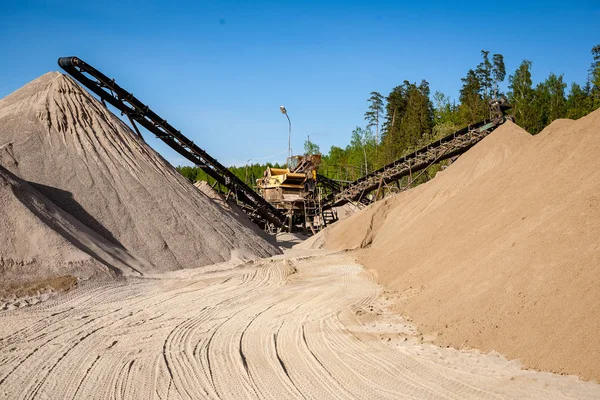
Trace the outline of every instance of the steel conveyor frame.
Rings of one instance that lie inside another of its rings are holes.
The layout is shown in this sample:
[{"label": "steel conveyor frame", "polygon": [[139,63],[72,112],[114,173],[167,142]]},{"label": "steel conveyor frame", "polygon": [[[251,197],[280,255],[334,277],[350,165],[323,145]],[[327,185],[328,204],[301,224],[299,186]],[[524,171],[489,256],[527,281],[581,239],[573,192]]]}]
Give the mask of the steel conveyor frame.
[{"label": "steel conveyor frame", "polygon": [[[103,100],[107,102],[150,131],[185,158],[201,168],[210,176],[230,191],[244,205],[243,209],[247,212],[252,220],[263,224],[271,223],[278,227],[284,227],[286,223],[286,217],[224,166],[167,122],[135,97],[117,84],[114,79],[111,79],[77,57],[60,57],[58,61],[59,66]],[[86,74],[95,79],[90,79]]]},{"label": "steel conveyor frame", "polygon": [[502,109],[498,108],[498,114],[490,121],[483,121],[469,126],[451,134],[393,162],[388,164],[383,167],[364,176],[326,197],[322,204],[324,208],[342,205],[350,201],[365,200],[367,194],[391,182],[397,181],[403,177],[422,170],[434,164],[461,154],[468,150],[506,121],[507,117],[501,114],[506,109],[511,107],[502,103]]}]

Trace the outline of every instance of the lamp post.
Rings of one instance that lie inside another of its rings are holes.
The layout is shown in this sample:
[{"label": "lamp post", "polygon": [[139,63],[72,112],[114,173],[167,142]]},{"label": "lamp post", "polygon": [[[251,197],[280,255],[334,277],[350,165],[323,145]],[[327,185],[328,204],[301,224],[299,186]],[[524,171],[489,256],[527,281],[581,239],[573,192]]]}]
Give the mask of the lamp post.
[{"label": "lamp post", "polygon": [[[252,159],[251,158],[246,161],[245,172],[245,182],[247,185],[248,181],[248,165],[249,163]],[[251,184],[250,186],[252,186]]]},{"label": "lamp post", "polygon": [[291,153],[291,121],[287,112],[286,108],[282,105],[280,108],[281,113],[285,115],[287,117],[289,125],[288,145],[288,156],[287,160],[288,168],[292,154]]}]

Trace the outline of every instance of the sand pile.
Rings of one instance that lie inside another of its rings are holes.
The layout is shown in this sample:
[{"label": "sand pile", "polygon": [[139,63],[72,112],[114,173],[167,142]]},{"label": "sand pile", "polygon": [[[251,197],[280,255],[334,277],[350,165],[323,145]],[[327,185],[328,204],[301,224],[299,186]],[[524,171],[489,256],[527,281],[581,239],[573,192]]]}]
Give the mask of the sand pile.
[{"label": "sand pile", "polygon": [[114,276],[115,273],[133,275],[139,275],[138,271],[150,268],[146,263],[133,257],[125,250],[111,243],[62,210],[31,186],[0,166],[0,243],[0,296],[4,296],[8,286],[42,279],[52,276],[61,276],[70,275],[80,279],[88,279],[95,276]]},{"label": "sand pile", "polygon": [[277,240],[272,236],[262,230],[248,218],[247,214],[233,201],[226,201],[225,196],[221,194],[214,189],[205,181],[197,181],[193,185],[205,195],[211,199],[228,214],[233,214],[239,223],[273,245],[277,245]]},{"label": "sand pile", "polygon": [[445,345],[474,347],[485,351],[494,349],[511,358],[521,359],[526,366],[556,372],[576,374],[588,379],[600,380],[600,290],[600,173],[597,160],[600,152],[600,110],[577,121],[556,121],[537,137],[529,137],[514,124],[506,123],[429,183],[379,203],[331,228],[324,240],[326,248],[362,248],[358,256],[360,262],[376,272],[380,281],[400,291],[399,311],[413,317],[423,331],[438,333],[438,343]]},{"label": "sand pile", "polygon": [[[268,256],[278,252],[277,248],[259,236],[243,222],[197,190],[120,120],[70,78],[58,73],[48,73],[23,87],[0,101],[0,162],[21,179],[28,182],[31,188],[61,209],[60,213],[68,214],[106,242],[137,259],[146,267],[138,272],[144,273],[198,267],[228,260],[233,256],[248,258]],[[16,231],[14,226],[2,230],[2,235],[17,243],[26,239],[25,231]],[[39,238],[33,242],[43,244],[37,257],[40,263],[45,263],[44,256],[54,245],[43,243],[45,238]],[[0,254],[11,250],[0,247]],[[23,257],[31,257],[24,252]]]},{"label": "sand pile", "polygon": [[338,207],[334,207],[338,220],[342,220],[347,218],[352,215],[364,208],[365,207],[361,204],[357,202],[350,202]]},{"label": "sand pile", "polygon": [[373,204],[360,212],[347,216],[348,221],[343,223],[337,223],[305,242],[299,247],[321,247],[326,243],[326,247],[332,249],[350,249],[363,248],[369,246],[385,220],[390,209],[401,208],[403,225],[425,212],[433,210],[461,192],[466,187],[472,184],[489,171],[520,150],[527,141],[531,139],[530,135],[511,122],[507,122],[468,152],[460,157],[448,168],[439,172],[433,180],[408,191],[402,192],[395,196],[386,198]]}]

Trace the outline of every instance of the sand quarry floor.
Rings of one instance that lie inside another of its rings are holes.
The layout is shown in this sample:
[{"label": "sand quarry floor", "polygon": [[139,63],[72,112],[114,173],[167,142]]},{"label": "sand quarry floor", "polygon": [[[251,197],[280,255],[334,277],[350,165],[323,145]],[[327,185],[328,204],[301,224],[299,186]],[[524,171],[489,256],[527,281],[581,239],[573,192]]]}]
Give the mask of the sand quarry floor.
[{"label": "sand quarry floor", "polygon": [[68,293],[30,307],[4,312],[0,323],[0,399],[93,399],[304,398],[361,398],[468,399],[527,398],[548,399],[571,398],[600,398],[600,385],[569,376],[521,370],[517,361],[507,361],[502,356],[433,346],[407,321],[389,311],[386,304],[393,302],[393,296],[376,283],[371,275],[354,262],[351,253],[326,253],[321,250],[290,250],[284,255],[231,267],[178,271],[151,278],[129,278],[116,281],[83,284]]}]

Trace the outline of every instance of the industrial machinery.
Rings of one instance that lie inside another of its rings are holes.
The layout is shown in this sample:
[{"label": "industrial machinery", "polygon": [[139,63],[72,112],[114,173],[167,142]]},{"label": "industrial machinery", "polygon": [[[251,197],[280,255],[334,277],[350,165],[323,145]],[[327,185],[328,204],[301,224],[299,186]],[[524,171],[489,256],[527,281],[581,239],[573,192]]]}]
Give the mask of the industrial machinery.
[{"label": "industrial machinery", "polygon": [[314,233],[321,225],[319,219],[322,213],[320,202],[321,195],[317,189],[317,169],[321,161],[321,155],[305,155],[301,156],[294,156],[288,159],[287,168],[276,168],[268,167],[265,171],[263,177],[257,180],[257,184],[261,196],[271,203],[274,207],[286,215],[288,229],[301,226],[305,232],[308,228]]},{"label": "industrial machinery", "polygon": [[95,68],[76,57],[63,57],[58,59],[59,66],[98,96],[104,104],[109,103],[128,117],[137,134],[142,136],[136,125],[136,121],[184,157],[202,169],[228,191],[227,199],[234,199],[254,222],[266,230],[277,231],[284,229],[291,231],[301,226],[306,233],[308,227],[313,233],[335,219],[335,207],[352,202],[366,205],[378,199],[381,190],[389,184],[408,176],[409,184],[397,190],[406,190],[414,180],[414,175],[434,164],[457,156],[465,152],[510,118],[504,112],[511,107],[502,98],[490,101],[490,119],[469,126],[430,144],[352,182],[338,182],[316,173],[321,160],[321,155],[294,156],[288,159],[287,168],[268,168],[257,184],[260,194],[252,189],[230,171],[147,106]]}]

